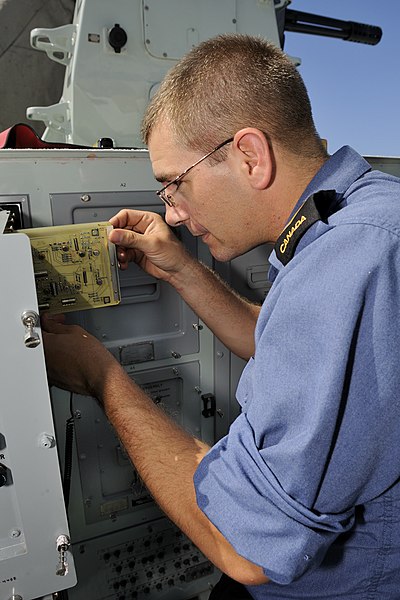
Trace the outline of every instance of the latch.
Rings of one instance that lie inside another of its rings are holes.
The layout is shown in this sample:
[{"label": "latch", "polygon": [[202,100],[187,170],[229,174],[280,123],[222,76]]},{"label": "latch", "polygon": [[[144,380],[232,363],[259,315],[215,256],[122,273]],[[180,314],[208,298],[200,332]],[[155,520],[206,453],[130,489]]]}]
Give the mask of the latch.
[{"label": "latch", "polygon": [[70,547],[71,543],[70,542],[70,538],[66,535],[62,534],[57,537],[56,543],[57,551],[59,555],[59,559],[58,566],[56,571],[56,575],[63,576],[67,575],[68,571],[67,552]]},{"label": "latch", "polygon": [[39,316],[35,311],[31,310],[27,310],[22,313],[21,318],[22,322],[25,327],[25,331],[24,340],[25,346],[29,348],[33,348],[37,347],[40,343],[40,338],[38,334],[35,330],[35,328],[39,323]]},{"label": "latch", "polygon": [[216,408],[216,402],[214,394],[210,393],[206,393],[208,394],[204,394],[201,396],[204,406],[204,407],[202,411],[202,415],[207,418],[215,416]]}]

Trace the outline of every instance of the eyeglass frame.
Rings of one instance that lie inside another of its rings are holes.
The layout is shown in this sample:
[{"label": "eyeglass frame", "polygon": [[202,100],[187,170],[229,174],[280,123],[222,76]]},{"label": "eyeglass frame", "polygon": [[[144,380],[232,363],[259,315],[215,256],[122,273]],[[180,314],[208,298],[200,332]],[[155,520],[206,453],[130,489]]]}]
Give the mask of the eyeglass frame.
[{"label": "eyeglass frame", "polygon": [[234,138],[235,137],[231,137],[218,145],[212,150],[206,154],[185,170],[179,175],[175,178],[169,182],[162,188],[156,192],[157,196],[169,207],[174,207],[176,206],[175,202],[172,198],[172,194],[168,195],[164,192],[168,187],[174,184],[179,184],[183,178],[185,176],[195,167],[214,153],[229,143],[233,142]]}]

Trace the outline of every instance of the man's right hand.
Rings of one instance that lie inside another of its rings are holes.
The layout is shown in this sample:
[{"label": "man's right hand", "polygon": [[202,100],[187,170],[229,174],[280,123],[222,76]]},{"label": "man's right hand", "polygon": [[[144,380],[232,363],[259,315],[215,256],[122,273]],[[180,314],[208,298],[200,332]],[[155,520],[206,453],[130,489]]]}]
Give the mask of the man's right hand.
[{"label": "man's right hand", "polygon": [[260,307],[249,302],[235,293],[213,272],[188,253],[183,245],[176,237],[159,214],[145,211],[123,209],[109,221],[116,228],[108,234],[110,241],[117,245],[118,260],[122,269],[127,269],[129,261],[135,262],[150,275],[170,283],[192,309],[230,350],[242,358],[248,359],[254,352],[254,330]]},{"label": "man's right hand", "polygon": [[121,270],[127,269],[129,262],[133,261],[149,274],[157,278],[167,281],[175,274],[180,272],[190,259],[184,247],[176,237],[159,214],[145,211],[123,209],[109,220],[115,229],[109,235],[109,240],[117,246],[117,255]]}]

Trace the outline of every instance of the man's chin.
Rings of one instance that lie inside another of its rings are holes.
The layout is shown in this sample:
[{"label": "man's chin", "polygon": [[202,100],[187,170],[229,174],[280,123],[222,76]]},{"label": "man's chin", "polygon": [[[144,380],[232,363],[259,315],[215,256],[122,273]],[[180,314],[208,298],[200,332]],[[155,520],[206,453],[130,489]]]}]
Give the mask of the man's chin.
[{"label": "man's chin", "polygon": [[240,255],[240,253],[231,248],[227,248],[222,245],[215,240],[210,234],[205,234],[207,235],[201,237],[201,239],[205,245],[207,245],[211,255],[213,256],[213,258],[219,262],[227,262]]}]

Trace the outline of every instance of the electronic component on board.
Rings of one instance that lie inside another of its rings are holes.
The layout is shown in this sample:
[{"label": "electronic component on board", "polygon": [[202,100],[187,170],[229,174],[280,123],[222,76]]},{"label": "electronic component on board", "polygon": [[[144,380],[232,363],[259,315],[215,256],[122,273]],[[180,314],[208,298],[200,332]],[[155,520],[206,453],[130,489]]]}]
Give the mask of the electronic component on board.
[{"label": "electronic component on board", "polygon": [[48,312],[52,314],[115,305],[120,302],[120,292],[116,251],[115,245],[108,241],[108,234],[113,228],[107,221],[94,223],[24,229],[18,231],[29,236],[32,249],[33,264],[39,310]]}]

